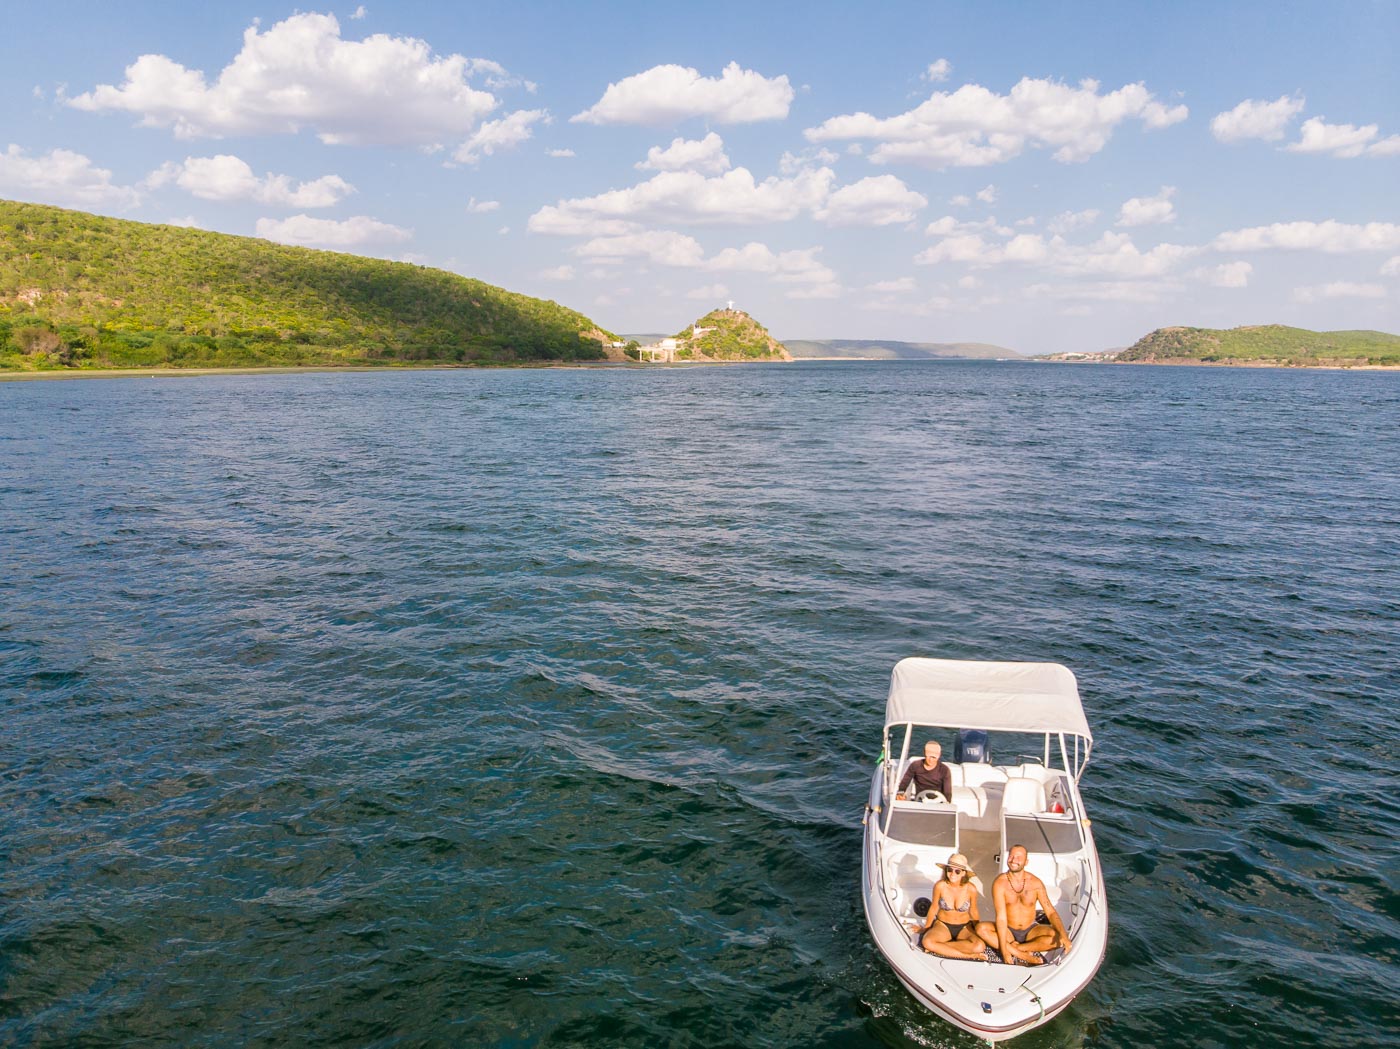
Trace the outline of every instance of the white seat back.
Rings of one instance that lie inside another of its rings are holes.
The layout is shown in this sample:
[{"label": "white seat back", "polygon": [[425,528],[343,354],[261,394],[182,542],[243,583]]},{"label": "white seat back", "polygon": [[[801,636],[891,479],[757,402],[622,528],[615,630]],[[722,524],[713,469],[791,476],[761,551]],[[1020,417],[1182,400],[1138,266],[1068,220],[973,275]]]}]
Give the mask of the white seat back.
[{"label": "white seat back", "polygon": [[1037,780],[1025,777],[1008,778],[1004,790],[1002,804],[1002,813],[1042,813],[1047,809],[1044,785]]},{"label": "white seat back", "polygon": [[992,765],[979,763],[966,763],[960,766],[963,786],[972,787],[982,787],[989,783],[1001,783],[1007,780],[1007,773],[1000,768]]},{"label": "white seat back", "polygon": [[977,821],[986,815],[987,801],[985,793],[982,788],[961,786],[955,785],[953,789],[953,796],[951,800],[960,813]]}]

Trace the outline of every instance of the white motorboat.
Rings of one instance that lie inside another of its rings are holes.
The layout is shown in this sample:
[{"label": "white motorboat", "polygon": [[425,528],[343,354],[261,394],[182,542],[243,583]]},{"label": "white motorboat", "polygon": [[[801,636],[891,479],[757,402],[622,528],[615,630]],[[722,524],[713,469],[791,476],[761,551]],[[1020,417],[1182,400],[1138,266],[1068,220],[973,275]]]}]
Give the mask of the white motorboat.
[{"label": "white motorboat", "polygon": [[[1078,786],[1093,744],[1073,673],[1059,664],[966,661],[908,658],[895,666],[886,711],[882,752],[871,785],[865,820],[862,891],[865,913],[874,941],[902,984],[921,1004],[951,1024],[994,1043],[1033,1029],[1061,1012],[1096,974],[1106,951],[1108,916],[1101,867]],[[1070,936],[1072,948],[1038,967],[946,958],[924,951],[914,930],[923,924],[914,907],[918,898],[928,898],[951,854],[964,853],[986,887],[979,900],[982,921],[996,921],[991,894],[992,877],[1005,870],[1006,852],[1018,843],[1028,850],[1027,870],[1038,876]],[[912,762],[921,762],[923,741],[939,737],[954,732],[951,799],[928,791],[918,799],[896,800],[897,786]],[[1004,764],[993,763],[999,749],[1040,751]]]}]

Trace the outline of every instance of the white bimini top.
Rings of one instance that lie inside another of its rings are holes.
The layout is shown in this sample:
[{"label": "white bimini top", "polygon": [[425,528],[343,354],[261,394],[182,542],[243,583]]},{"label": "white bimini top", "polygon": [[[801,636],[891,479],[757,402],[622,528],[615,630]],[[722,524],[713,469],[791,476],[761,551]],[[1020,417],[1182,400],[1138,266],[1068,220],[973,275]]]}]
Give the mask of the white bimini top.
[{"label": "white bimini top", "polygon": [[1034,733],[1069,734],[1092,740],[1073,673],[1062,665],[1050,663],[970,661],[906,657],[894,666],[887,708],[886,726],[908,722],[926,726]]}]

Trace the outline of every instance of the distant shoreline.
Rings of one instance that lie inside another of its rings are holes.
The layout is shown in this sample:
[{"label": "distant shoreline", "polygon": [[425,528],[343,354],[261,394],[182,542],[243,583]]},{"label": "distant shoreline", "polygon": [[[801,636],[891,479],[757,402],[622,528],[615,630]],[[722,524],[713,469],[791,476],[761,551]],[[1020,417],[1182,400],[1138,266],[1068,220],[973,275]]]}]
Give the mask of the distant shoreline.
[{"label": "distant shoreline", "polygon": [[[655,364],[642,365],[634,362],[601,361],[579,362],[557,361],[510,364],[416,365],[339,365],[240,367],[215,368],[207,367],[179,368],[89,369],[28,371],[0,370],[0,382],[76,379],[194,377],[217,375],[328,373],[348,372],[367,373],[544,369],[651,369],[674,366]],[[698,367],[719,364],[765,363],[749,362],[705,361],[701,362],[681,362],[673,367]]]},{"label": "distant shoreline", "polygon": [[1308,371],[1400,371],[1400,365],[1345,364],[1312,365],[1283,362],[1271,362],[1242,360],[1230,361],[1180,360],[1155,361],[1119,360],[1056,360],[1032,357],[1026,359],[1036,363],[1060,365],[1092,365],[1097,366],[1110,365],[1262,369]]},{"label": "distant shoreline", "polygon": [[[783,362],[759,361],[706,361],[663,364],[608,361],[580,362],[537,362],[513,364],[431,365],[338,365],[199,368],[87,369],[28,371],[0,370],[0,383],[50,380],[132,378],[174,378],[219,375],[287,374],[352,372],[363,373],[545,369],[554,370],[690,368],[749,364],[823,362],[911,363],[905,359],[853,357],[803,357]],[[1022,360],[994,360],[993,363],[1035,363],[1059,365],[1093,366],[1116,365],[1293,370],[1300,371],[1400,371],[1400,366],[1363,364],[1353,365],[1301,365],[1284,363],[1180,361],[1065,361],[1028,357]],[[952,363],[984,360],[979,358],[912,358],[912,363]]]}]

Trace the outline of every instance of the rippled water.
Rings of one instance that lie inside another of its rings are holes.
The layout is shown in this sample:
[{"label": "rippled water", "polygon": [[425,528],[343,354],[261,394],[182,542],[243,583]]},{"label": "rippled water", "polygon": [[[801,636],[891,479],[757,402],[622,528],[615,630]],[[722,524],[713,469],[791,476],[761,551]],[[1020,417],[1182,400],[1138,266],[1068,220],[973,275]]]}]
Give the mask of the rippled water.
[{"label": "rippled water", "polygon": [[350,373],[0,384],[0,804],[0,1043],[22,1045],[972,1046],[975,1041],[921,1012],[872,949],[858,901],[861,817],[891,665],[903,655],[1062,661],[1077,672],[1098,745],[1084,785],[1109,883],[1111,945],[1099,977],[1066,1013],[1016,1046],[1362,1046],[1400,1043],[1397,716],[1400,374],[885,362],[687,369]]}]

